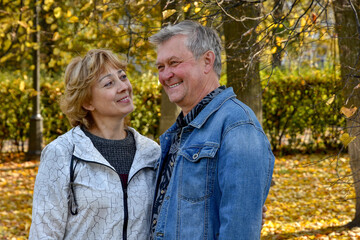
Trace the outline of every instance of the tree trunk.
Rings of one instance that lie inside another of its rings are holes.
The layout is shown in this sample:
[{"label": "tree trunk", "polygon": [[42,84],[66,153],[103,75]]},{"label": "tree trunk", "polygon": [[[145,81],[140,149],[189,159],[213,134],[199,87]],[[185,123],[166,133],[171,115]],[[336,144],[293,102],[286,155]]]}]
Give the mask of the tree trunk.
[{"label": "tree trunk", "polygon": [[[333,2],[338,40],[339,53],[341,68],[341,75],[344,86],[343,97],[345,101],[344,105],[348,107],[354,106],[358,107],[360,102],[359,93],[359,89],[355,89],[353,88],[359,84],[360,58],[360,39],[359,26],[357,22],[357,13],[359,13],[360,0],[352,1],[353,7],[348,0],[338,0]],[[347,130],[351,136],[358,136],[349,146],[350,164],[353,177],[356,196],[356,207],[355,218],[348,225],[349,227],[360,226],[360,139],[359,135],[360,127],[359,128],[360,119],[359,110],[354,116],[347,120]]]},{"label": "tree trunk", "polygon": [[234,3],[224,3],[224,8],[227,12],[224,16],[224,24],[225,46],[227,65],[227,84],[233,87],[239,99],[249,106],[255,113],[260,123],[262,123],[262,104],[261,102],[262,94],[260,82],[258,50],[258,45],[256,44],[257,36],[255,29],[258,23],[257,20],[239,20],[245,16],[251,18],[259,17],[260,13],[260,8],[259,4],[251,3],[238,4],[234,5]]},{"label": "tree trunk", "polygon": [[[279,67],[281,66],[282,54],[282,48],[276,37],[278,31],[279,33],[279,28],[278,26],[273,29],[273,47],[277,48],[276,49],[276,52],[272,54],[273,63],[272,61],[272,63],[273,67]],[[273,14],[274,20],[277,24],[278,23],[280,22],[282,17],[283,17],[283,12],[284,0],[275,0],[274,3],[274,12]]]},{"label": "tree trunk", "polygon": [[33,114],[30,119],[29,140],[29,148],[27,154],[27,159],[38,159],[40,156],[42,148],[42,118],[40,112],[40,42],[40,30],[37,29],[39,25],[39,19],[41,7],[39,1],[35,0],[35,4],[34,9],[35,13],[34,20],[35,33],[34,34],[34,41],[37,45],[37,49],[34,49],[33,57],[33,61],[35,68],[33,71],[33,88],[37,91],[37,95],[33,97]]},{"label": "tree trunk", "polygon": [[[160,121],[159,134],[161,134],[165,132],[173,123],[175,123],[177,117],[181,110],[176,104],[170,102],[170,101],[164,89],[162,89],[161,94],[161,116]],[[165,10],[177,10],[174,14],[167,18],[162,20],[162,25],[164,26],[168,24],[173,24],[178,22],[182,20],[181,7],[180,9],[181,3],[181,2],[177,3],[177,1],[175,1],[161,0],[161,13]]]}]

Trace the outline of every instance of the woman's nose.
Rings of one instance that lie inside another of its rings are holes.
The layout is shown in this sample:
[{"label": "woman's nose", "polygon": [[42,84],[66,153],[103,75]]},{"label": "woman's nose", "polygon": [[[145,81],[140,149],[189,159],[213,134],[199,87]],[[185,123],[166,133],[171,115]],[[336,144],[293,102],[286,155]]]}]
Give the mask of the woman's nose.
[{"label": "woman's nose", "polygon": [[127,90],[128,86],[125,82],[119,79],[117,79],[117,91],[119,92],[123,92],[121,91]]}]

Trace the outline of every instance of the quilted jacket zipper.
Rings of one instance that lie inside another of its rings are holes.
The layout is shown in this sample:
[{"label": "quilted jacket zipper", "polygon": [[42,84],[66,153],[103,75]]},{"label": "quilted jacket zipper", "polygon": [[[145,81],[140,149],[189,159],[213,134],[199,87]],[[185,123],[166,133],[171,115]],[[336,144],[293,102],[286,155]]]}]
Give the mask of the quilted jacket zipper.
[{"label": "quilted jacket zipper", "polygon": [[[123,227],[123,240],[127,240],[127,229],[129,217],[128,214],[129,214],[128,207],[128,198],[127,187],[125,188],[122,184],[121,179],[119,174],[118,174],[120,182],[122,187],[123,193],[124,214]],[[109,168],[117,173],[116,171],[107,165],[94,161],[90,161],[81,159],[73,155],[73,156],[77,161],[81,161],[89,163],[93,163],[101,165]],[[131,179],[142,170],[150,167],[146,166],[137,171],[137,172],[133,174],[132,178],[131,177],[128,181],[128,185],[130,183]],[[75,166],[73,170],[75,173],[76,163]],[[77,200],[75,199],[74,199],[75,201]]]}]

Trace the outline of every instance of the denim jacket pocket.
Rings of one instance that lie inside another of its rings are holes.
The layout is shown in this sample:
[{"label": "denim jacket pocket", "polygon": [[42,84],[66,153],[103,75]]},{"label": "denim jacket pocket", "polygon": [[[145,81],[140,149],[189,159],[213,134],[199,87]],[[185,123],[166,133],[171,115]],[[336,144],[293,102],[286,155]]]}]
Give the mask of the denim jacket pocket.
[{"label": "denim jacket pocket", "polygon": [[220,144],[210,142],[206,142],[208,143],[193,145],[188,147],[182,148],[179,154],[183,159],[181,163],[180,180],[179,192],[182,199],[191,202],[197,202],[202,201],[207,198],[211,196],[213,192],[215,177],[216,167],[217,163],[215,158]]}]

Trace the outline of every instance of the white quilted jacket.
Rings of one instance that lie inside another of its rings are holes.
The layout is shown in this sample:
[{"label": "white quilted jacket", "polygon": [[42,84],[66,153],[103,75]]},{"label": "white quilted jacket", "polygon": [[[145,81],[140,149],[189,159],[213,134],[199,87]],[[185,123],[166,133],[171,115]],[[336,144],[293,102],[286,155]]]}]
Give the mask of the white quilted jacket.
[{"label": "white quilted jacket", "polygon": [[[124,218],[125,212],[129,213],[125,235],[127,239],[148,239],[151,209],[154,192],[155,178],[154,164],[160,155],[160,148],[155,142],[141,135],[132,128],[129,129],[134,133],[136,145],[136,154],[129,175],[127,192],[128,198],[124,202],[124,194],[119,176],[111,165],[102,156],[93,145],[91,141],[79,127],[75,127],[49,144],[42,152],[39,170],[36,179],[33,198],[33,204],[32,221],[29,239],[69,239],[73,240],[108,239],[123,239]],[[75,168],[74,193],[78,208],[78,215],[72,215],[68,207],[68,198],[70,191],[69,185],[70,161],[73,154],[75,158],[74,164]]]}]

